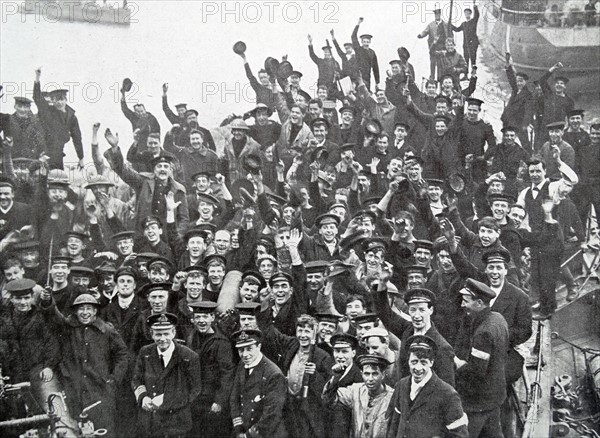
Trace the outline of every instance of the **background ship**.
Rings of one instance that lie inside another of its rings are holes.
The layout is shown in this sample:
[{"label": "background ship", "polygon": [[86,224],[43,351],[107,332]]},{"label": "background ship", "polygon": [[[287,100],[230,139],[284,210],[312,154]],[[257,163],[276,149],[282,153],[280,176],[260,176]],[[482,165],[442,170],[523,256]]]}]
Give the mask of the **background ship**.
[{"label": "background ship", "polygon": [[43,18],[49,21],[80,22],[109,24],[122,25],[129,25],[134,11],[125,0],[122,7],[114,7],[106,2],[100,3],[93,1],[66,1],[44,0],[26,0],[20,4],[20,12],[23,14],[34,14]]},{"label": "background ship", "polygon": [[[569,94],[598,93],[600,89],[600,29],[599,25],[585,26],[585,12],[576,13],[570,9],[576,6],[582,9],[587,0],[552,0],[548,2],[541,0],[482,0],[480,6],[481,15],[478,32],[482,45],[504,64],[506,52],[511,53],[516,70],[525,72],[534,80],[540,77],[554,64],[560,61],[565,66],[560,72],[570,79]],[[553,15],[562,23],[561,27],[553,27],[547,20],[549,16],[546,12],[547,3],[557,6],[560,13]]]}]

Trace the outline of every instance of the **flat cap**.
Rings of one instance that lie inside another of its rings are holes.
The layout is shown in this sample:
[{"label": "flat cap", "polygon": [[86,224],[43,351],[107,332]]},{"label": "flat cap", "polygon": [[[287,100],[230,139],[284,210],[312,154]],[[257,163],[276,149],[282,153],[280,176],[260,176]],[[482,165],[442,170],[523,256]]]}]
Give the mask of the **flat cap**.
[{"label": "flat cap", "polygon": [[260,303],[252,302],[248,302],[244,303],[240,303],[235,305],[235,309],[237,310],[240,315],[254,316],[258,313],[259,313],[261,305]]},{"label": "flat cap", "polygon": [[88,293],[84,293],[76,297],[76,298],[71,306],[71,307],[75,307],[80,305],[89,304],[97,306],[99,306],[99,302],[98,301],[95,297]]},{"label": "flat cap", "polygon": [[378,355],[370,354],[365,355],[358,356],[358,360],[360,368],[363,368],[368,365],[375,366],[382,370],[388,367],[390,363],[387,359]]},{"label": "flat cap", "polygon": [[33,292],[33,288],[36,286],[36,282],[29,279],[24,278],[22,279],[18,279],[12,280],[7,283],[5,287],[6,291],[10,293],[13,296],[22,296]]},{"label": "flat cap", "polygon": [[380,320],[379,319],[378,315],[375,313],[364,313],[366,314],[359,315],[354,318],[353,321],[356,324],[372,323],[376,323]]},{"label": "flat cap", "polygon": [[142,298],[146,298],[151,292],[156,291],[164,291],[168,293],[170,292],[173,283],[164,282],[166,283],[150,283],[145,285],[139,289],[138,293]]},{"label": "flat cap", "polygon": [[273,274],[269,280],[269,284],[271,287],[278,282],[286,282],[291,285],[292,285],[292,277],[288,274],[284,272],[278,272],[274,274]]},{"label": "flat cap", "polygon": [[503,263],[508,264],[511,260],[511,254],[506,248],[502,247],[498,247],[487,251],[483,253],[482,259],[485,264],[494,263]]},{"label": "flat cap", "polygon": [[316,260],[309,262],[305,263],[305,269],[307,273],[312,273],[325,272],[329,266],[329,262],[324,260]]},{"label": "flat cap", "polygon": [[423,303],[435,305],[436,297],[434,293],[428,289],[422,288],[414,288],[407,291],[405,295],[404,300],[408,305],[412,304]]},{"label": "flat cap", "polygon": [[217,303],[210,301],[201,301],[194,304],[188,306],[192,309],[192,313],[196,314],[207,313],[214,313],[217,308]]},{"label": "flat cap", "polygon": [[242,275],[242,283],[249,283],[258,285],[260,289],[262,289],[268,286],[263,276],[259,273],[255,271],[249,270],[251,271],[245,271]]},{"label": "flat cap", "polygon": [[488,303],[496,297],[496,293],[487,285],[471,278],[467,278],[463,287],[460,291],[460,295],[469,295],[475,298],[480,299],[485,302]]},{"label": "flat cap", "polygon": [[154,329],[167,329],[174,328],[178,321],[178,317],[171,313],[160,313],[158,314],[154,314],[149,316],[146,320],[148,326]]},{"label": "flat cap", "polygon": [[422,350],[426,351],[430,351],[437,352],[437,345],[435,341],[431,338],[425,335],[413,335],[406,340],[409,352]]},{"label": "flat cap", "polygon": [[236,348],[240,348],[245,347],[251,345],[260,343],[262,338],[262,331],[255,329],[243,329],[236,332],[232,334],[232,339],[234,343]]},{"label": "flat cap", "polygon": [[358,339],[354,336],[350,334],[346,333],[337,333],[331,336],[330,343],[333,348],[340,348],[349,347],[355,351],[358,347]]},{"label": "flat cap", "polygon": [[331,323],[338,324],[340,319],[340,316],[335,314],[329,313],[317,313],[313,316],[320,322],[327,322]]},{"label": "flat cap", "polygon": [[330,213],[326,213],[319,216],[315,219],[315,226],[320,227],[327,224],[332,224],[332,223],[339,227],[340,223],[340,219],[337,215]]}]

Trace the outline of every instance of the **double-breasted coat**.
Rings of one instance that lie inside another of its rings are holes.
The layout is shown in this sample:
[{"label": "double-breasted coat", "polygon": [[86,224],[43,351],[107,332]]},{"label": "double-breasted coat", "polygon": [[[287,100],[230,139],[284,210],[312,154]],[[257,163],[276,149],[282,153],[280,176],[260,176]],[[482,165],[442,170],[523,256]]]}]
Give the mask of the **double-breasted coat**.
[{"label": "double-breasted coat", "polygon": [[155,344],[143,346],[138,355],[132,381],[132,387],[139,406],[146,396],[153,398],[164,393],[163,403],[155,412],[140,411],[138,417],[144,432],[144,436],[151,436],[182,435],[188,432],[192,427],[191,405],[201,392],[200,364],[198,355],[190,349],[182,345],[175,343],[175,349],[168,364],[164,367]]},{"label": "double-breasted coat", "polygon": [[286,430],[282,411],[286,399],[287,389],[287,382],[285,377],[277,366],[264,356],[247,377],[243,361],[239,363],[235,374],[230,401],[230,410],[234,425],[250,436],[258,438],[285,438],[289,435]]},{"label": "double-breasted coat", "polygon": [[388,413],[390,420],[388,429],[387,438],[419,438],[442,437],[468,437],[466,414],[463,411],[461,401],[457,392],[433,372],[431,378],[421,389],[412,402],[410,398],[412,376],[402,378],[396,387],[388,408]]}]

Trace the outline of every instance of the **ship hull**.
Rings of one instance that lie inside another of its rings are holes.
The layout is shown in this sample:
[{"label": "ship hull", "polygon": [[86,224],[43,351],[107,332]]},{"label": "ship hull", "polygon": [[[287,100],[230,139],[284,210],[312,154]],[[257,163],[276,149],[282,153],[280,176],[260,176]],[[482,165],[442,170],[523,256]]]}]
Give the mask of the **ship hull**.
[{"label": "ship hull", "polygon": [[496,58],[504,64],[506,52],[511,54],[516,69],[526,73],[534,80],[540,77],[553,65],[557,62],[561,62],[565,66],[560,72],[570,79],[569,88],[570,94],[597,93],[600,89],[600,31],[599,27],[576,28],[562,28],[540,27],[506,23],[511,19],[500,20],[500,10],[495,2],[491,0],[482,2],[482,16],[479,22],[479,32],[482,45]]}]

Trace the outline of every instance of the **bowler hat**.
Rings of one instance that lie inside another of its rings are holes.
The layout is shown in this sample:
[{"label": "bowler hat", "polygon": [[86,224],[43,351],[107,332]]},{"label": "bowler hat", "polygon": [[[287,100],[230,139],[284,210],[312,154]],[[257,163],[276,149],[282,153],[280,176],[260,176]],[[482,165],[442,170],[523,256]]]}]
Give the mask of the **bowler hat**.
[{"label": "bowler hat", "polygon": [[247,48],[246,44],[242,41],[239,41],[234,44],[233,49],[234,53],[240,55],[244,54]]}]

